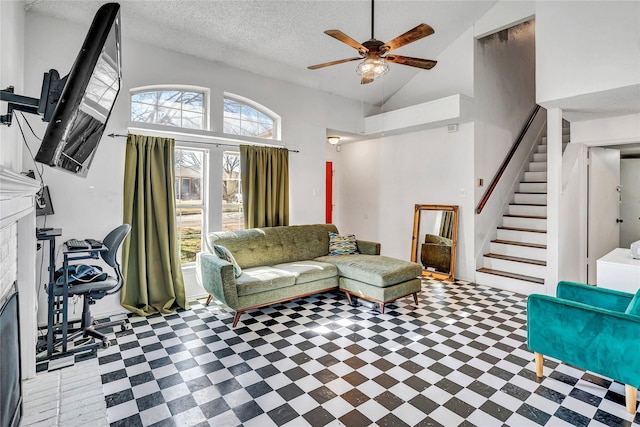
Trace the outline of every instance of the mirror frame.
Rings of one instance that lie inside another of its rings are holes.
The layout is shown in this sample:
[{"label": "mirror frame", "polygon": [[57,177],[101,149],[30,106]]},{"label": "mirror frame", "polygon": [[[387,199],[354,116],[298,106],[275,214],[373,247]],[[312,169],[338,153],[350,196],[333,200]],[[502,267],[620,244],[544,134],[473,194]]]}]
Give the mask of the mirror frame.
[{"label": "mirror frame", "polygon": [[451,254],[451,263],[449,273],[440,272],[427,270],[423,268],[422,276],[432,277],[438,280],[445,280],[454,281],[455,275],[456,254],[457,246],[458,224],[458,205],[437,205],[415,204],[414,209],[414,217],[411,254],[411,261],[421,264],[418,260],[418,245],[420,234],[419,229],[422,211],[448,211],[453,212],[453,230]]}]

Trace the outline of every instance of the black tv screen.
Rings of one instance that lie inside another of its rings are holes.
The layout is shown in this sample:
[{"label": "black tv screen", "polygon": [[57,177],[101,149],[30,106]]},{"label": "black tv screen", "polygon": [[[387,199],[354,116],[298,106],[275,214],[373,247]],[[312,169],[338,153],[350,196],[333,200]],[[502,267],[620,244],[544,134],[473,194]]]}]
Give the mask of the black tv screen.
[{"label": "black tv screen", "polygon": [[35,159],[38,162],[83,176],[86,176],[119,92],[121,83],[121,54],[120,5],[116,3],[109,3],[102,6],[96,14],[79,53],[69,73]]}]

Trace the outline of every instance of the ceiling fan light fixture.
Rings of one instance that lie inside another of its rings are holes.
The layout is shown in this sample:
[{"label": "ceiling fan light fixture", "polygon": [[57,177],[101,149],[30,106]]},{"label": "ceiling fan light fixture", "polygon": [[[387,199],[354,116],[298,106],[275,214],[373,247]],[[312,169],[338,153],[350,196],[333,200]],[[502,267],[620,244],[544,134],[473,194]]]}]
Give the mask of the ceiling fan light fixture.
[{"label": "ceiling fan light fixture", "polygon": [[384,76],[388,72],[389,68],[388,64],[384,58],[380,57],[368,57],[358,65],[357,69],[357,73],[362,76],[371,80]]},{"label": "ceiling fan light fixture", "polygon": [[327,139],[328,142],[333,145],[337,145],[338,144],[340,140],[340,136],[328,136]]}]

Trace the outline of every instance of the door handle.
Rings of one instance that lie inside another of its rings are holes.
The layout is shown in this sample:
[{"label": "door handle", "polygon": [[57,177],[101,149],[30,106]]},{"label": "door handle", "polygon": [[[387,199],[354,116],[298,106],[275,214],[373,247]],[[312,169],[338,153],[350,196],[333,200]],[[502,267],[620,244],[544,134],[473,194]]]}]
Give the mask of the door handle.
[{"label": "door handle", "polygon": [[617,220],[616,218],[616,223],[623,223],[623,220],[618,218]]}]

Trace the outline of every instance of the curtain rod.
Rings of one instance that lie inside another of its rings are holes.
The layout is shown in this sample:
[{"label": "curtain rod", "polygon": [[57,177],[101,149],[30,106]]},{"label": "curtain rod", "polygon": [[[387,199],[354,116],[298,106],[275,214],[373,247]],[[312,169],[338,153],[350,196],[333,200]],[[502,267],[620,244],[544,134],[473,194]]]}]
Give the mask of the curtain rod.
[{"label": "curtain rod", "polygon": [[[239,147],[239,145],[234,144],[222,143],[218,142],[214,142],[210,143],[217,147],[222,146],[235,147]],[[177,142],[196,143],[202,144],[204,142],[191,140],[173,139]],[[281,148],[287,148],[279,146],[267,144],[246,144],[248,145],[252,145],[272,147]],[[112,133],[107,136],[114,138],[117,137],[128,137],[128,135]],[[289,152],[297,153],[301,152],[298,150],[294,150],[288,149]]]}]

